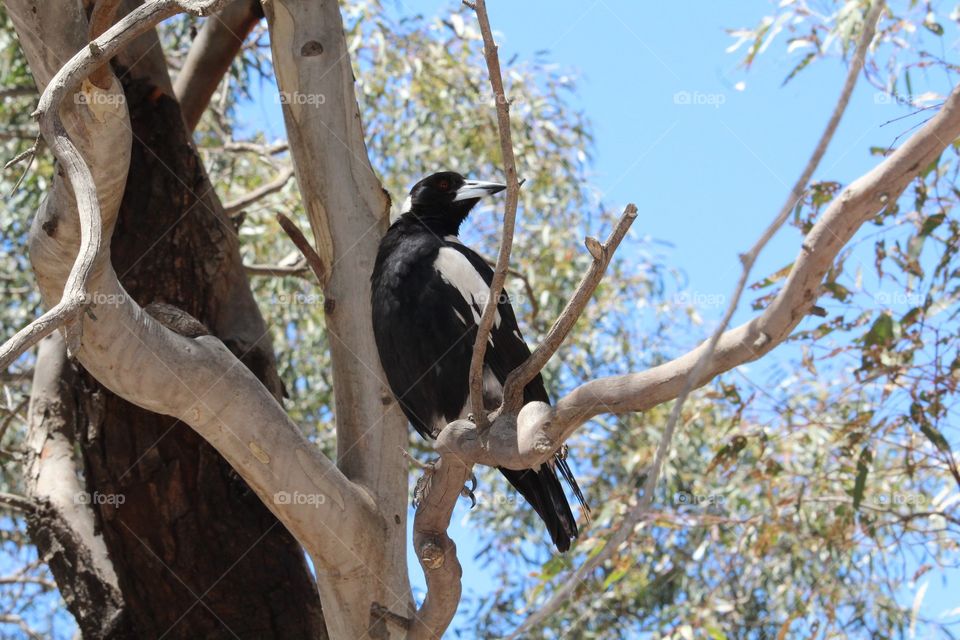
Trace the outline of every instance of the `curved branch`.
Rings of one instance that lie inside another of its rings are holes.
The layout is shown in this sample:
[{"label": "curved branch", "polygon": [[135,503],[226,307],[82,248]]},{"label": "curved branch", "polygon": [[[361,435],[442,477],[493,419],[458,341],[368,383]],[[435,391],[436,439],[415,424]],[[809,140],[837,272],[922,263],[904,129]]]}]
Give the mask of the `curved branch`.
[{"label": "curved branch", "polygon": [[[123,100],[63,100],[89,71],[160,20],[176,13],[182,5],[212,11],[219,3],[155,1],[134,10],[57,71],[41,97],[38,112],[42,131],[61,167],[30,231],[30,255],[45,304],[52,305],[76,284],[89,285],[93,313],[76,323],[76,357],[91,375],[117,395],[144,408],[181,419],[217,449],[312,556],[321,584],[337,580],[343,585],[376,583],[385,551],[376,533],[388,529],[369,491],[351,481],[307,439],[261,382],[213,336],[185,337],[167,329],[135,303],[122,288],[111,265],[106,243],[91,241],[100,230],[108,238],[116,221],[129,162],[130,128]],[[325,591],[335,633],[355,638],[368,627],[346,624],[352,605],[347,589]],[[7,2],[15,23],[25,27],[30,12],[28,2]],[[114,79],[110,92],[120,95],[119,85]],[[85,267],[79,275],[71,263]],[[103,91],[93,85],[83,91]],[[46,71],[48,60],[37,64]]]},{"label": "curved branch", "polygon": [[452,455],[442,455],[418,482],[413,543],[415,552],[420,562],[427,585],[427,593],[415,616],[407,640],[439,640],[455,615],[460,601],[462,568],[457,557],[455,544],[447,533],[454,508],[464,486],[471,474],[472,466]]},{"label": "curved branch", "polygon": [[[67,326],[67,345],[72,353],[78,348],[81,337],[77,321],[90,303],[88,284],[95,260],[101,249],[102,235],[100,212],[93,176],[78,149],[71,143],[57,108],[68,94],[76,89],[83,79],[106,62],[124,45],[162,20],[182,11],[189,11],[202,15],[224,0],[156,0],[137,8],[75,55],[55,74],[40,97],[39,104],[33,115],[38,118],[40,131],[68,175],[73,186],[87,185],[91,188],[78,188],[76,194],[77,207],[80,214],[80,244],[78,253],[64,285],[62,295],[53,307],[0,346],[0,369],[4,369],[24,352],[56,329]],[[98,111],[98,120],[104,112],[124,109],[122,101],[88,102],[92,110]],[[84,91],[87,96],[101,88],[91,83]],[[114,79],[108,91],[120,91]],[[113,0],[102,0],[108,4]]]},{"label": "curved branch", "polygon": [[224,204],[224,213],[230,217],[234,217],[239,214],[246,208],[265,197],[278,191],[284,187],[294,175],[294,171],[292,167],[287,167],[280,171],[275,179],[232,201]]}]

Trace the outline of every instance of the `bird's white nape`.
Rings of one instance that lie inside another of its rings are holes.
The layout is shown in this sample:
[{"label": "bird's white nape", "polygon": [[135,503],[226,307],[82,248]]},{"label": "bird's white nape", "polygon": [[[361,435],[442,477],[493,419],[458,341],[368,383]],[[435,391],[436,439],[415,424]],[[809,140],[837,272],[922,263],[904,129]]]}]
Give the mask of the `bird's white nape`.
[{"label": "bird's white nape", "polygon": [[[434,265],[443,280],[457,289],[471,309],[475,323],[479,324],[482,312],[490,295],[490,290],[489,286],[463,253],[451,247],[440,247]],[[501,317],[497,310],[494,321],[496,326],[500,327]]]}]

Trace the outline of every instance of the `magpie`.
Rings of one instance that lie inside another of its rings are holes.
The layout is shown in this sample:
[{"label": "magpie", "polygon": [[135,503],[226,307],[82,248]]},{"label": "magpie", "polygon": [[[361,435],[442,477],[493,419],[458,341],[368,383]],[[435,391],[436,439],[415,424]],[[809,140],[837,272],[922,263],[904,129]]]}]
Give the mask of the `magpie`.
[{"label": "magpie", "polygon": [[[433,440],[450,421],[470,417],[469,369],[479,321],[487,301],[494,271],[481,256],[460,242],[458,236],[461,225],[479,200],[504,190],[506,185],[465,179],[458,173],[448,171],[432,174],[415,184],[403,205],[400,217],[391,225],[380,244],[371,279],[373,329],[381,363],[391,389],[409,421],[422,437]],[[578,534],[577,524],[556,473],[563,475],[581,504],[587,509],[581,492],[561,452],[535,470],[498,469],[542,518],[557,549],[564,553]],[[505,379],[531,354],[519,330],[519,326],[506,291],[498,301],[495,319],[485,356],[483,375],[484,405],[491,410],[499,406]],[[540,374],[524,388],[524,402],[550,402]]]}]

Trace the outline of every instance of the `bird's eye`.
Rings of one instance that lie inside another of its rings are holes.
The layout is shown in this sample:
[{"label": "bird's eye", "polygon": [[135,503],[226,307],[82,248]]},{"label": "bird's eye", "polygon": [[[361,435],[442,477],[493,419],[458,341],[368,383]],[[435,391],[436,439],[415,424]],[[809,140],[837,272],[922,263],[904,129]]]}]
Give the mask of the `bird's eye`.
[{"label": "bird's eye", "polygon": [[441,180],[438,184],[438,189],[442,191],[447,191],[449,188],[449,181],[447,180]]}]

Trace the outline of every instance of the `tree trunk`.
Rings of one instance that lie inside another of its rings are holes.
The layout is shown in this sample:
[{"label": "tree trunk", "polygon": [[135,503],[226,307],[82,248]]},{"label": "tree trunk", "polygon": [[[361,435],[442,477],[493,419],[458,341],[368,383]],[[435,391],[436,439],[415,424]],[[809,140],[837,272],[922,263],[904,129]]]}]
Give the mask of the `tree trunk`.
[{"label": "tree trunk", "polygon": [[[137,637],[310,638],[327,637],[316,588],[301,547],[213,448],[186,425],[127,403],[84,374],[85,402],[82,409],[80,438],[88,484],[104,539],[114,564],[124,603]],[[267,329],[254,303],[240,260],[238,241],[192,145],[164,71],[153,54],[139,60],[157,38],[151,32],[119,59],[115,69],[124,86],[134,137],[129,178],[111,248],[114,265],[127,292],[142,305],[160,301],[177,306],[203,322],[278,396],[281,389]],[[203,393],[184,387],[183,394]]]}]

